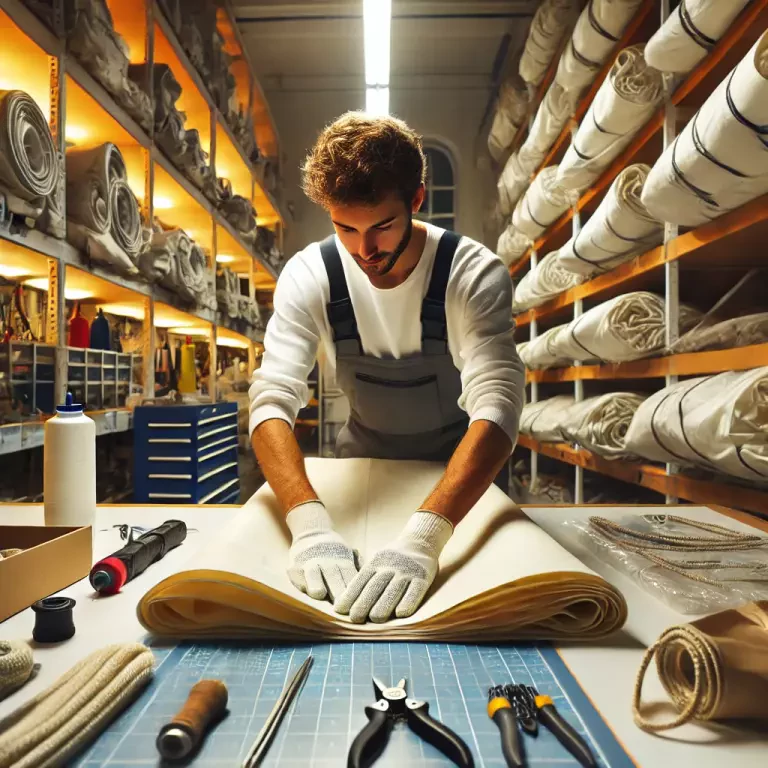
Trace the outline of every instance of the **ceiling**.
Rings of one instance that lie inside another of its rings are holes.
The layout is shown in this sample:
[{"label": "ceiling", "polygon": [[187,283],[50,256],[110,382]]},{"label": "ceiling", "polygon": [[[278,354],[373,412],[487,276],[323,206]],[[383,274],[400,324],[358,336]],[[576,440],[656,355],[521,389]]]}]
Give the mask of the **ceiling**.
[{"label": "ceiling", "polygon": [[[471,88],[491,86],[498,62],[520,49],[538,0],[393,0],[391,63],[391,88]],[[233,0],[234,10],[256,72],[266,90],[300,91],[305,90],[359,90],[364,87],[364,69],[362,0],[291,2],[287,0]]]}]

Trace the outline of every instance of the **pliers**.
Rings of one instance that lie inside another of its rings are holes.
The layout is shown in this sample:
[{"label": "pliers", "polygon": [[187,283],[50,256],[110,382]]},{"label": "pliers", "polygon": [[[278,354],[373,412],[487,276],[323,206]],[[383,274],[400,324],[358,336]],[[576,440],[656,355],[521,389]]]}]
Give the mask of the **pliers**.
[{"label": "pliers", "polygon": [[402,679],[393,687],[388,687],[374,676],[373,683],[377,703],[365,707],[365,712],[369,722],[358,734],[350,747],[347,764],[348,768],[368,768],[382,754],[396,722],[404,719],[410,728],[423,739],[434,746],[461,768],[474,768],[473,757],[466,743],[453,731],[429,715],[427,702],[407,698],[406,679]]}]

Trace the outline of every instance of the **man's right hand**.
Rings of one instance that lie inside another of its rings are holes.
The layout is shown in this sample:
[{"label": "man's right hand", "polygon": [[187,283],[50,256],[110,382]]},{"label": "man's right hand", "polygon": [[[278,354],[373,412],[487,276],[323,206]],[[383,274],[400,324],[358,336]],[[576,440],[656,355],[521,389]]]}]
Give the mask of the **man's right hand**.
[{"label": "man's right hand", "polygon": [[295,587],[315,599],[324,599],[329,596],[332,602],[343,593],[347,586],[357,576],[357,552],[351,549],[333,528],[331,519],[321,501],[314,500],[294,506],[286,515],[286,522],[292,534],[293,540],[289,554],[288,576]]}]

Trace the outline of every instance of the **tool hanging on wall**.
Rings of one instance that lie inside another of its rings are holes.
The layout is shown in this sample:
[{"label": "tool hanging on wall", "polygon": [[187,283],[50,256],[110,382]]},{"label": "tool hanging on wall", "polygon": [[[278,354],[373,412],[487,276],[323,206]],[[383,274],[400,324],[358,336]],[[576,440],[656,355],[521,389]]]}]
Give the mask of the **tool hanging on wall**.
[{"label": "tool hanging on wall", "polygon": [[182,543],[186,539],[187,531],[185,523],[179,520],[169,520],[158,527],[143,534],[106,558],[102,559],[92,567],[89,577],[90,583],[97,592],[108,596],[119,592],[123,585],[142,573],[153,563],[163,558],[169,551]]}]

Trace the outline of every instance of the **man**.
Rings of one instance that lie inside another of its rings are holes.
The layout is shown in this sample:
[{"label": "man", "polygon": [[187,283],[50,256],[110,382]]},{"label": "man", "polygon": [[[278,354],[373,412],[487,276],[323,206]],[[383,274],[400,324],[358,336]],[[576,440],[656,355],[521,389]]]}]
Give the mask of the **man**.
[{"label": "man", "polygon": [[[516,440],[524,386],[524,368],[515,351],[511,277],[499,258],[475,241],[412,219],[424,200],[425,160],[420,139],[405,123],[394,118],[348,113],[323,130],[302,169],[305,194],[328,212],[336,234],[321,243],[314,243],[288,261],[275,289],[274,312],[267,329],[262,367],[255,372],[250,390],[252,445],[266,478],[283,509],[293,538],[288,572],[293,584],[313,598],[334,600],[334,609],[357,623],[411,615],[421,603],[438,570],[438,559],[454,528],[481,497],[507,462]],[[333,523],[306,476],[303,458],[292,430],[298,410],[308,402],[307,379],[321,341],[352,412],[337,441],[336,456],[447,461],[443,477],[397,538],[372,556],[358,573],[355,554],[333,527]]]}]

